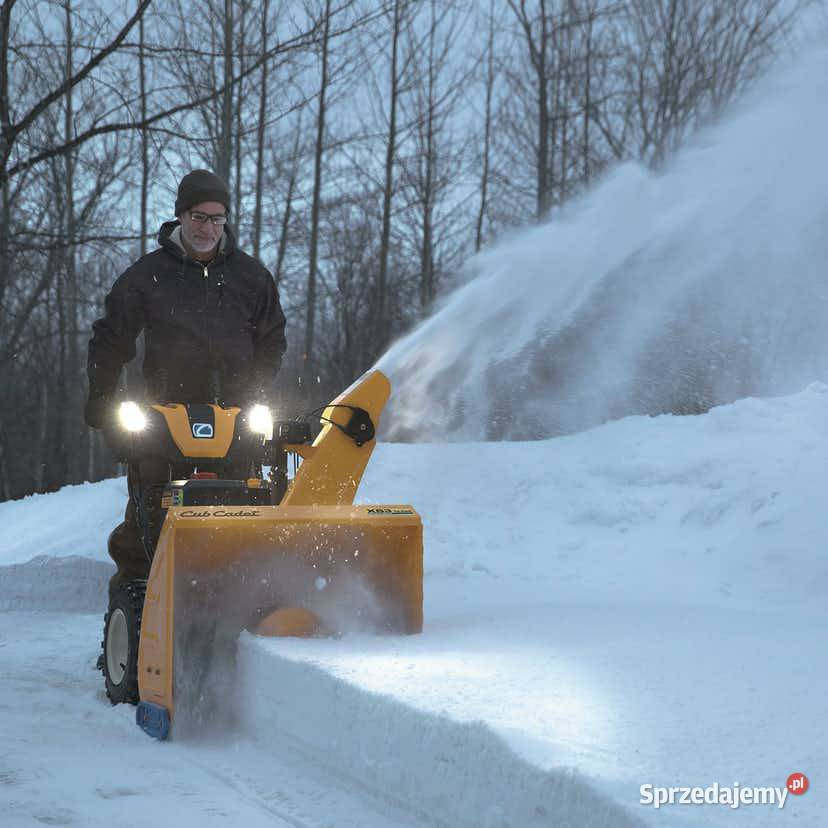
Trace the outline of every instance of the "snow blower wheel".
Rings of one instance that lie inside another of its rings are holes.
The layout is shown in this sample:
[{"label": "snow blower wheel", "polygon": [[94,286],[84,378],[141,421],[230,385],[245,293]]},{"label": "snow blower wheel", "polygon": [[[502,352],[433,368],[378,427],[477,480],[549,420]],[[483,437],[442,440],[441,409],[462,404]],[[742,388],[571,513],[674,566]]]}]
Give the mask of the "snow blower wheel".
[{"label": "snow blower wheel", "polygon": [[139,700],[139,694],[137,672],[139,641],[142,613],[146,588],[146,581],[133,581],[118,588],[111,597],[108,611],[105,617],[103,643],[102,664],[107,696],[113,704],[125,703],[136,704]]}]

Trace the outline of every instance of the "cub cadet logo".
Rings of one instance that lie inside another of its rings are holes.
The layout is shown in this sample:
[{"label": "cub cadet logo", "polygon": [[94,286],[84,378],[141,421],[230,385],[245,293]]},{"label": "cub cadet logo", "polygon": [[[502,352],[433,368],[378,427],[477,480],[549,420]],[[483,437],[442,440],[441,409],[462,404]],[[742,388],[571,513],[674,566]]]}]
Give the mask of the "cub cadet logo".
[{"label": "cub cadet logo", "polygon": [[201,439],[211,439],[214,435],[214,429],[212,425],[208,423],[192,423],[192,433],[194,438]]},{"label": "cub cadet logo", "polygon": [[215,511],[204,511],[186,510],[180,513],[180,517],[245,517],[260,516],[260,511],[256,510],[250,510],[228,511],[220,509]]},{"label": "cub cadet logo", "polygon": [[213,427],[208,423],[193,423],[193,436],[198,440],[211,440],[213,437]]},{"label": "cub cadet logo", "polygon": [[414,514],[413,510],[407,509],[372,508],[370,508],[366,511],[370,514],[393,515],[412,515]]}]

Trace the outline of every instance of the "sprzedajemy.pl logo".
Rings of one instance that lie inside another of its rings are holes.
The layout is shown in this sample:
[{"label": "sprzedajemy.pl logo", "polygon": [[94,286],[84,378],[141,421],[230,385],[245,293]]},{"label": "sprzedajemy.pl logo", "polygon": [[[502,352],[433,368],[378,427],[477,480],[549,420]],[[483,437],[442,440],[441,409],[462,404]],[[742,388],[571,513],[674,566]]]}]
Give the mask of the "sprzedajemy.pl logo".
[{"label": "sprzedajemy.pl logo", "polygon": [[744,786],[737,782],[727,787],[716,783],[705,787],[695,786],[667,787],[657,786],[649,783],[640,785],[640,804],[651,806],[656,809],[671,805],[718,805],[736,809],[745,806],[762,805],[783,808],[789,794],[802,795],[808,790],[810,784],[806,775],[800,772],[789,774],[785,787],[766,786],[768,787]]}]

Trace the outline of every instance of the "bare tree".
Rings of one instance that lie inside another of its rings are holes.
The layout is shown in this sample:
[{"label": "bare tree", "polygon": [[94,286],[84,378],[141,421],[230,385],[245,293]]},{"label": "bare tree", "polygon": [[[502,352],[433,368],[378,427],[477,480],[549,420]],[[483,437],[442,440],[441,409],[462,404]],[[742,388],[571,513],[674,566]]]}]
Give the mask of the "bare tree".
[{"label": "bare tree", "polygon": [[221,116],[218,122],[219,134],[219,139],[216,149],[215,171],[226,181],[230,183],[231,161],[233,150],[233,125],[232,121],[233,103],[233,89],[227,82],[233,75],[233,62],[234,54],[233,31],[234,18],[233,11],[233,0],[224,0],[224,12],[221,29],[224,39],[222,57],[224,86],[221,101]]},{"label": "bare tree", "polygon": [[145,36],[145,22],[142,14],[139,23],[139,37],[138,60],[139,80],[140,120],[143,125],[140,130],[141,158],[140,220],[140,250],[142,256],[147,253],[148,225],[148,208],[150,167],[149,160],[149,132],[146,124],[148,111],[147,98]]},{"label": "bare tree", "polygon": [[293,148],[289,163],[288,182],[281,222],[277,248],[276,263],[274,269],[274,276],[277,286],[281,283],[284,270],[284,264],[287,251],[294,199],[297,188],[297,180],[300,168],[300,153],[302,130],[302,119],[300,110],[295,129]]},{"label": "bare tree", "polygon": [[397,109],[400,95],[401,79],[398,62],[400,41],[404,19],[404,0],[394,0],[390,11],[391,17],[388,98],[389,111],[385,145],[384,184],[382,193],[382,225],[379,255],[379,269],[376,287],[375,304],[375,329],[381,344],[385,343],[390,325],[387,315],[387,289],[390,252],[392,202],[394,187],[394,170],[397,147]]},{"label": "bare tree", "polygon": [[[256,166],[255,203],[253,227],[253,255],[257,258],[261,258],[261,240],[263,195],[264,157],[266,133],[268,94],[268,77],[269,61],[262,63],[259,93],[259,107],[256,137]],[[269,35],[269,0],[262,0],[262,5],[260,21],[260,37],[262,52],[267,50]]]},{"label": "bare tree", "polygon": [[508,0],[508,4],[515,16],[521,29],[533,72],[533,85],[536,101],[537,112],[535,120],[536,136],[535,152],[536,202],[535,219],[540,220],[545,217],[552,203],[551,183],[552,179],[550,144],[550,134],[553,128],[552,114],[550,106],[550,91],[554,82],[554,61],[550,53],[553,37],[553,22],[546,0],[537,0],[537,11],[527,6],[527,0]]},{"label": "bare tree", "polygon": [[799,5],[777,0],[628,0],[624,22],[628,35],[625,72],[627,86],[625,119],[631,123],[637,144],[635,155],[657,166],[680,145],[690,130],[718,114],[767,63]]},{"label": "bare tree", "polygon": [[[9,143],[12,129],[10,102],[9,56],[11,12],[14,2],[8,0],[0,5],[0,134],[0,138],[5,144]],[[9,233],[11,221],[11,203],[10,182],[3,176],[0,180],[0,303],[2,306],[8,281],[9,265]]]},{"label": "bare tree", "polygon": [[[64,293],[59,304],[58,314],[61,325],[60,335],[59,390],[58,404],[60,408],[59,429],[62,439],[58,442],[62,477],[76,480],[79,475],[72,460],[79,459],[70,452],[67,443],[74,436],[73,431],[80,429],[78,382],[80,369],[78,333],[78,291],[75,248],[76,225],[75,204],[75,183],[76,151],[70,150],[64,154],[65,187],[63,265],[58,276],[58,288]],[[71,0],[65,0],[65,80],[70,80],[74,72],[74,52],[73,13]],[[73,87],[67,83],[64,108],[64,141],[70,144],[74,131],[74,110]],[[83,436],[85,429],[76,436]]]},{"label": "bare tree", "polygon": [[12,495],[10,476],[8,466],[6,460],[6,432],[3,421],[0,415],[0,500],[7,500],[11,499]]},{"label": "bare tree", "polygon": [[[4,93],[3,100],[0,104],[0,119],[2,126],[0,133],[0,184],[13,174],[22,172],[34,163],[64,152],[68,148],[64,146],[47,155],[40,153],[10,168],[9,163],[17,141],[53,103],[61,99],[68,91],[82,83],[99,65],[116,52],[143,15],[152,0],[141,0],[135,12],[109,42],[102,48],[98,50],[77,70],[56,87],[27,107],[23,114],[13,120],[10,113],[10,93],[7,77],[4,84],[0,78],[0,86]],[[3,22],[2,34],[5,44],[0,55],[0,65],[5,64],[5,68],[0,70],[8,75],[8,40],[12,8],[16,0],[7,0],[2,5],[0,16]]]},{"label": "bare tree", "polygon": [[495,0],[490,0],[487,18],[487,34],[485,51],[483,57],[483,61],[486,68],[484,85],[485,91],[485,101],[483,117],[483,144],[480,162],[480,199],[475,228],[475,251],[479,251],[483,245],[484,231],[484,222],[487,216],[488,208],[493,109],[493,97],[496,77],[495,72],[495,32],[496,28],[495,5]]},{"label": "bare tree", "polygon": [[331,0],[325,0],[322,23],[322,34],[320,44],[320,81],[317,99],[316,140],[314,151],[314,170],[311,215],[309,260],[306,299],[306,316],[304,358],[305,369],[302,374],[309,379],[314,373],[314,362],[313,355],[314,347],[318,258],[319,228],[319,216],[321,200],[322,172],[322,162],[325,149],[325,136],[326,100],[329,84],[328,63],[330,40]]},{"label": "bare tree", "polygon": [[376,228],[378,216],[373,208],[374,200],[368,192],[356,190],[327,209],[326,228],[326,254],[332,286],[327,308],[330,316],[329,335],[324,343],[326,373],[324,385],[331,388],[342,387],[350,383],[374,359],[375,351],[371,296],[376,276],[376,258],[378,239]]},{"label": "bare tree", "polygon": [[435,298],[440,275],[438,261],[447,251],[442,248],[451,235],[451,227],[462,212],[446,204],[450,192],[458,180],[462,170],[464,146],[456,140],[451,128],[455,113],[460,104],[471,69],[457,60],[458,42],[469,22],[466,10],[454,4],[429,0],[424,21],[414,17],[408,23],[407,48],[411,54],[407,95],[401,99],[401,111],[404,116],[403,134],[406,151],[401,164],[401,174],[407,198],[406,214],[410,215],[409,230],[419,263],[418,288],[420,314],[426,314]]}]

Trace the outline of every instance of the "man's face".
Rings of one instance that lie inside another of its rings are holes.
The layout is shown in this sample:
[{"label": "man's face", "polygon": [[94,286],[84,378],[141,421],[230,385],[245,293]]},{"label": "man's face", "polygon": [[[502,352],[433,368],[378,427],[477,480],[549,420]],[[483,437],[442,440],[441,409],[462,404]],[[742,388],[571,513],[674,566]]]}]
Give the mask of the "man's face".
[{"label": "man's face", "polygon": [[182,237],[189,247],[199,254],[208,254],[215,250],[224,230],[223,224],[215,224],[211,219],[215,217],[226,217],[226,211],[223,204],[216,202],[201,202],[181,214],[180,218]]}]

